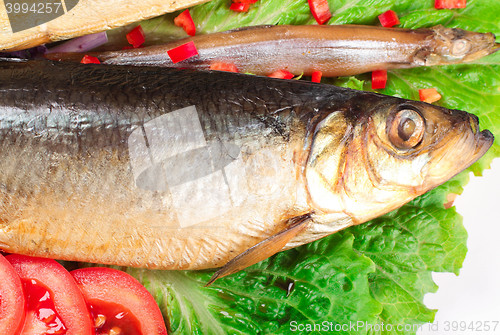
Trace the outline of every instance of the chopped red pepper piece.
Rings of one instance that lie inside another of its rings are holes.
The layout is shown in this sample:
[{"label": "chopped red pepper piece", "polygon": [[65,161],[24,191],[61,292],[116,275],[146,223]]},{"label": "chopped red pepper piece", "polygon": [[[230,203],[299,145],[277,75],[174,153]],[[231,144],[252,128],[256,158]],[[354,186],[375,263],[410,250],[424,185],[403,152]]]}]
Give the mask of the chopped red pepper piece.
[{"label": "chopped red pepper piece", "polygon": [[372,89],[383,89],[386,87],[387,79],[387,71],[385,70],[376,70],[372,72]]},{"label": "chopped red pepper piece", "polygon": [[167,53],[171,59],[174,64],[182,61],[194,56],[198,55],[198,52],[195,45],[193,41],[191,41],[186,43],[167,51]]},{"label": "chopped red pepper piece", "polygon": [[329,8],[328,1],[326,0],[308,0],[308,5],[309,3],[310,10],[314,18],[316,19],[317,23],[321,25],[330,19],[332,15]]},{"label": "chopped red pepper piece", "polygon": [[461,8],[465,8],[466,6],[466,0],[435,0],[435,8],[438,9],[444,9]]},{"label": "chopped red pepper piece", "polygon": [[194,36],[196,32],[196,28],[193,20],[190,14],[189,9],[186,9],[174,19],[174,24],[179,27],[182,27],[188,35],[193,36]]},{"label": "chopped red pepper piece", "polygon": [[392,10],[389,10],[378,16],[378,18],[380,22],[383,27],[392,27],[401,23],[396,13]]},{"label": "chopped red pepper piece", "polygon": [[322,72],[320,71],[314,71],[312,74],[312,76],[311,81],[314,82],[319,83],[321,80],[322,76]]},{"label": "chopped red pepper piece", "polygon": [[210,70],[224,71],[231,72],[236,72],[237,74],[238,70],[237,68],[234,64],[230,63],[217,62],[210,64]]},{"label": "chopped red pepper piece", "polygon": [[267,76],[273,78],[286,79],[291,79],[295,76],[293,74],[286,70],[278,70]]},{"label": "chopped red pepper piece", "polygon": [[253,4],[257,2],[259,0],[232,0],[233,3],[238,3],[249,4]]},{"label": "chopped red pepper piece", "polygon": [[126,36],[128,42],[135,48],[137,48],[141,46],[145,41],[144,31],[143,30],[141,26],[139,25],[130,31]]},{"label": "chopped red pepper piece", "polygon": [[85,55],[82,59],[80,63],[85,64],[100,64],[100,62],[98,58],[93,56]]},{"label": "chopped red pepper piece", "polygon": [[441,99],[442,96],[441,96],[435,88],[430,88],[426,89],[421,89],[419,90],[419,94],[420,100],[428,103],[432,103],[437,101]]},{"label": "chopped red pepper piece", "polygon": [[229,8],[231,10],[238,12],[247,12],[249,8],[250,5],[247,3],[232,3]]}]

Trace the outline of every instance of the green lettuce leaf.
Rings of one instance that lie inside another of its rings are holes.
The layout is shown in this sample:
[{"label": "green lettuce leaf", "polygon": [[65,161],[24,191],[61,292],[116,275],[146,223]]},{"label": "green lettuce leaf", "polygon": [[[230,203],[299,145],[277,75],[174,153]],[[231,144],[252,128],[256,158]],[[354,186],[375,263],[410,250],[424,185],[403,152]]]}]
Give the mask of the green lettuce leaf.
[{"label": "green lettuce leaf", "polygon": [[234,275],[222,278],[209,287],[203,287],[212,275],[212,271],[154,271],[130,268],[128,272],[137,277],[156,298],[173,334],[206,334],[309,333],[307,327],[315,327],[312,335],[331,330],[338,334],[369,334],[370,325],[374,326],[383,322],[395,325],[420,324],[431,321],[435,312],[426,308],[422,303],[423,295],[437,289],[431,278],[431,271],[450,271],[457,274],[466,253],[466,233],[461,223],[461,219],[454,209],[445,209],[443,205],[449,192],[459,193],[466,177],[463,176],[435,189],[401,208],[366,224],[354,227],[307,245],[281,253]]},{"label": "green lettuce leaf", "polygon": [[[430,276],[432,271],[458,273],[465,256],[467,234],[455,209],[443,207],[449,193],[461,193],[469,177],[463,173],[457,177],[397,210],[364,224],[350,228],[311,244],[281,253],[234,275],[220,279],[209,288],[203,286],[212,275],[213,271],[152,271],[129,268],[129,272],[141,280],[157,299],[172,334],[249,334],[259,333],[290,334],[318,334],[330,331],[337,334],[415,334],[416,328],[411,326],[433,321],[435,312],[423,304],[423,294],[436,291],[437,287]],[[496,53],[474,64],[390,71],[388,86],[380,93],[418,100],[418,88],[435,87],[444,97],[436,103],[445,107],[466,110],[479,116],[482,128],[488,128],[498,139],[500,135],[500,56]],[[377,16],[390,8],[399,14],[402,28],[426,27],[440,24],[474,31],[500,33],[500,1],[468,0],[466,9],[448,10],[434,10],[433,1],[397,0],[329,0],[333,16],[328,24],[377,24]],[[228,9],[228,1],[215,0],[190,9],[199,34],[262,24],[314,24],[306,0],[262,0],[253,5],[248,13],[236,13]],[[172,24],[177,12],[141,23],[151,45],[186,36],[182,29]],[[370,76],[366,74],[353,77],[332,79],[331,84],[358,89],[370,90]],[[488,167],[492,158],[500,156],[500,147],[496,142],[489,153],[470,168],[477,174]],[[123,39],[127,27],[110,31],[110,40],[117,44]],[[376,326],[381,324],[410,325],[406,330],[378,330]]]}]

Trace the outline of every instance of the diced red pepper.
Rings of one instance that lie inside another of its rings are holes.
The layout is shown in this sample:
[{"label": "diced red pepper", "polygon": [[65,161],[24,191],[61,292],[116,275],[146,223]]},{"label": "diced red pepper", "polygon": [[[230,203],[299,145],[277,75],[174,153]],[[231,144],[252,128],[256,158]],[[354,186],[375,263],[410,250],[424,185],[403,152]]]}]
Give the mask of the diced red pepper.
[{"label": "diced red pepper", "polygon": [[438,9],[444,9],[461,8],[465,8],[466,6],[466,0],[435,0],[435,8]]},{"label": "diced red pepper", "polygon": [[437,101],[441,99],[442,96],[441,96],[435,88],[430,88],[426,89],[421,89],[419,90],[419,94],[420,100],[428,103],[432,103]]},{"label": "diced red pepper", "polygon": [[139,25],[130,31],[126,36],[128,42],[135,48],[137,48],[141,46],[145,41],[144,31],[143,30],[141,26]]},{"label": "diced red pepper", "polygon": [[313,16],[320,25],[326,22],[330,19],[332,15],[329,8],[328,1],[326,0],[308,0],[308,5],[309,3],[310,10]]},{"label": "diced red pepper", "polygon": [[93,56],[85,55],[82,59],[80,63],[85,64],[100,64],[100,62],[98,58]]},{"label": "diced red pepper", "polygon": [[273,78],[286,79],[291,79],[295,76],[293,74],[286,70],[278,70],[267,76]]},{"label": "diced red pepper", "polygon": [[383,89],[386,87],[387,79],[387,71],[385,70],[376,70],[372,72],[372,89]]},{"label": "diced red pepper", "polygon": [[174,19],[174,24],[179,27],[182,27],[188,35],[193,36],[194,36],[196,32],[196,28],[193,20],[190,14],[189,9],[186,9]]},{"label": "diced red pepper", "polygon": [[320,71],[314,71],[312,74],[312,76],[311,81],[314,82],[319,83],[321,80],[322,76],[322,72]]},{"label": "diced red pepper", "polygon": [[389,10],[378,16],[378,18],[380,22],[383,27],[392,27],[401,23],[396,13],[392,10]]},{"label": "diced red pepper", "polygon": [[195,45],[193,41],[191,41],[186,43],[167,51],[167,53],[171,59],[174,64],[182,61],[194,56],[198,55],[198,52]]},{"label": "diced red pepper", "polygon": [[232,0],[233,3],[237,3],[252,4],[256,3],[259,0]]},{"label": "diced red pepper", "polygon": [[247,12],[250,6],[248,3],[232,3],[229,8],[231,10],[238,12]]},{"label": "diced red pepper", "polygon": [[237,74],[238,70],[237,68],[234,64],[230,63],[217,62],[210,64],[210,70],[224,71],[231,72],[236,72]]}]

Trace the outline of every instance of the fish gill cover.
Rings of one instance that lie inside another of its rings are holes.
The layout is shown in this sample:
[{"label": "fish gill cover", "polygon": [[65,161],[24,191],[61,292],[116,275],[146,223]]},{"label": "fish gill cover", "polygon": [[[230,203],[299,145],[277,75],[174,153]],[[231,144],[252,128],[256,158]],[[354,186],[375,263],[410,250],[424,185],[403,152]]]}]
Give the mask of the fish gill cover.
[{"label": "fish gill cover", "polygon": [[[393,212],[364,224],[350,228],[310,244],[281,253],[234,275],[220,279],[210,287],[203,287],[214,271],[152,271],[128,268],[128,272],[140,279],[157,299],[171,334],[205,334],[302,333],[294,330],[294,325],[320,323],[329,320],[328,329],[335,329],[335,325],[363,322],[367,324],[420,324],[432,322],[436,311],[428,309],[423,303],[424,294],[438,290],[430,275],[432,271],[458,273],[466,254],[467,234],[462,224],[462,219],[453,207],[446,210],[443,206],[449,193],[460,193],[469,179],[467,170],[450,181]],[[435,87],[444,97],[435,104],[449,108],[462,109],[478,115],[483,129],[488,129],[500,139],[500,52],[481,60],[479,64],[472,64],[390,71],[387,88],[380,93],[418,100],[418,88]],[[468,0],[466,9],[438,10],[433,8],[434,1],[394,0],[328,0],[333,17],[327,24],[378,24],[377,16],[390,9],[398,13],[403,28],[431,27],[438,24],[480,32],[492,32],[500,37],[500,1]],[[315,24],[306,0],[262,0],[252,5],[248,13],[237,13],[230,10],[227,0],[215,0],[190,10],[199,34],[226,30],[250,25],[271,24]],[[184,31],[172,22],[178,12],[140,23],[150,43],[186,36]],[[332,79],[329,83],[352,88],[370,90],[369,75]],[[338,334],[414,334],[416,330],[376,331],[361,327],[331,332]],[[496,142],[485,157],[470,168],[478,176],[494,157],[500,156],[500,145]],[[110,39],[119,40],[128,27],[110,32]],[[326,329],[304,333],[324,333]]]}]

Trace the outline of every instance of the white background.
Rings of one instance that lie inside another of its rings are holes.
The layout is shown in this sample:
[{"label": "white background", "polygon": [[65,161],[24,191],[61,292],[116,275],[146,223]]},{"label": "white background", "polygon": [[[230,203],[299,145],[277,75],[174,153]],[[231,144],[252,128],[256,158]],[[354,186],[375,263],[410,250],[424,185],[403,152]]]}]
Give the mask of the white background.
[{"label": "white background", "polygon": [[[422,335],[461,334],[466,335],[485,335],[500,334],[500,159],[495,159],[492,164],[492,169],[484,171],[482,178],[471,176],[470,182],[465,186],[463,194],[456,199],[455,203],[456,209],[464,218],[464,225],[468,233],[468,251],[463,266],[458,277],[450,273],[433,273],[433,277],[439,288],[436,294],[427,294],[423,301],[429,308],[438,309],[434,323],[439,327],[439,331],[429,330],[428,325],[424,325],[417,334]],[[485,321],[499,321],[496,331],[474,331],[469,329],[464,331],[445,331],[446,322],[466,321],[468,325],[472,320],[476,326]]]}]

